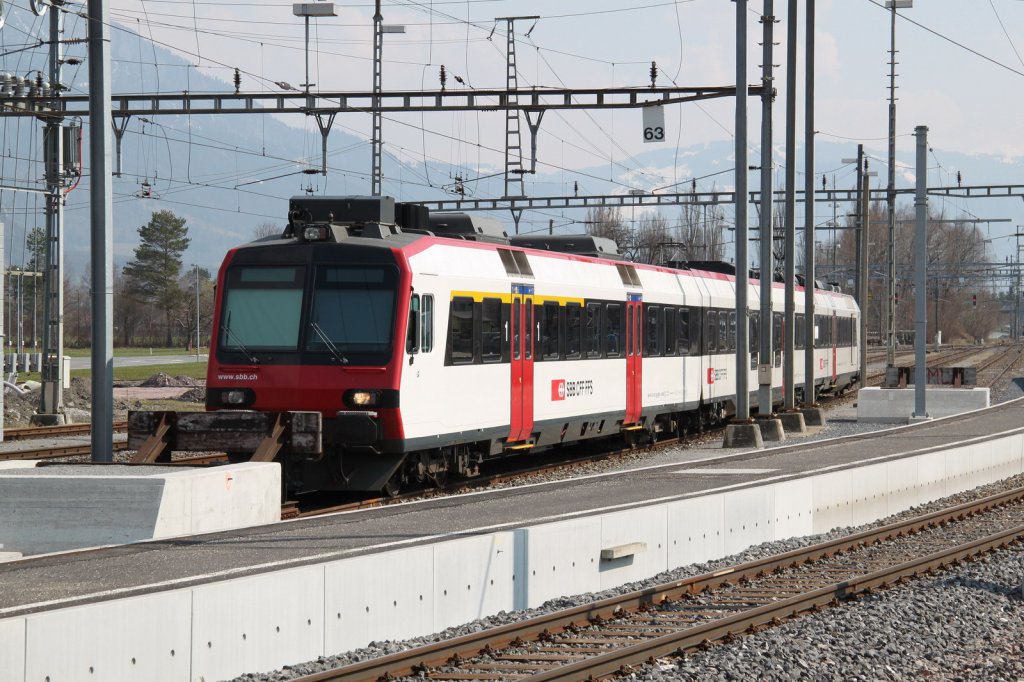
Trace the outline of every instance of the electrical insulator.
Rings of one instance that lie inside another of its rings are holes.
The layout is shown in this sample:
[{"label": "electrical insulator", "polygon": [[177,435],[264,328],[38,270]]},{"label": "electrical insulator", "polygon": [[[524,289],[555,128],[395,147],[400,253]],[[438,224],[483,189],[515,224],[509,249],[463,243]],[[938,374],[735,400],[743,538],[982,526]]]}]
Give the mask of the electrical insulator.
[{"label": "electrical insulator", "polygon": [[447,79],[447,75],[445,66],[443,64],[440,66],[439,77],[442,92],[444,91],[446,86]]},{"label": "electrical insulator", "polygon": [[653,88],[656,87],[656,82],[658,74],[658,68],[656,62],[652,60],[650,70],[651,87]]},{"label": "electrical insulator", "polygon": [[241,76],[239,68],[235,66],[234,73],[234,79],[233,79],[235,90],[235,94],[239,94],[240,90],[241,82]]},{"label": "electrical insulator", "polygon": [[827,190],[826,177],[824,174],[822,177],[822,190]]}]

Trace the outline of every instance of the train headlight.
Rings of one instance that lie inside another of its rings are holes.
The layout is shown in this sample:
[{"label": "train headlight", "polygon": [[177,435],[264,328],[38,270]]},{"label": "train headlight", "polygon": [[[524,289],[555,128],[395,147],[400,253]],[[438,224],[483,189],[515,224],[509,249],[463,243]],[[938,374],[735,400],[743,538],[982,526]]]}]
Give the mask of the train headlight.
[{"label": "train headlight", "polygon": [[378,406],[381,402],[382,392],[378,390],[352,390],[345,393],[343,397],[344,403],[350,407],[357,408],[361,408]]},{"label": "train headlight", "polygon": [[245,403],[247,398],[246,392],[242,390],[231,390],[223,392],[222,399],[225,404],[234,405],[240,405]]},{"label": "train headlight", "polygon": [[255,393],[251,388],[224,388],[222,389],[209,389],[207,392],[207,405],[213,407],[230,407],[234,408],[247,407],[253,404],[256,398]]},{"label": "train headlight", "polygon": [[307,241],[322,241],[327,239],[328,228],[323,226],[315,227],[317,226],[306,226],[303,232],[303,238]]}]

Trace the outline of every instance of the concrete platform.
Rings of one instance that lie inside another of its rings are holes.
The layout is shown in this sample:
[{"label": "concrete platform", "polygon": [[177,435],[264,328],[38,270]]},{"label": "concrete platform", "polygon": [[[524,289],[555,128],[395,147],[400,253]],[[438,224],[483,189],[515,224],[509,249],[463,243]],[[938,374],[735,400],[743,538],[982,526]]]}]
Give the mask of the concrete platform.
[{"label": "concrete platform", "polygon": [[679,450],[678,462],[582,478],[440,498],[171,541],[160,541],[0,564],[0,680],[76,679],[93,667],[96,679],[196,680],[230,678],[366,646],[369,641],[424,635],[502,611],[532,607],[563,595],[597,591],[654,576],[662,571],[728,555],[760,543],[865,523],[933,500],[1024,472],[1024,399],[968,414],[838,439],[746,452]]},{"label": "concrete platform", "polygon": [[202,468],[113,465],[38,465],[34,462],[13,462],[0,470],[0,545],[7,551],[31,555],[254,526],[280,520],[280,467],[271,463],[249,463]]},{"label": "concrete platform", "polygon": [[[862,422],[905,424],[910,422],[915,412],[915,391],[913,387],[892,389],[873,387],[860,389],[857,401],[857,421]],[[935,418],[960,414],[989,407],[990,392],[988,388],[949,388],[930,386],[926,388],[926,409],[928,417]]]}]

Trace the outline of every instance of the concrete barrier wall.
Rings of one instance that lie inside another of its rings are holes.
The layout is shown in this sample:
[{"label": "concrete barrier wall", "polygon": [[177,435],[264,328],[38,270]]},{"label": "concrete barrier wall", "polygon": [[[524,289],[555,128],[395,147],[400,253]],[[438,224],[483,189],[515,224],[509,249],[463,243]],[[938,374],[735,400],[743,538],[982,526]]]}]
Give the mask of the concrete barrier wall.
[{"label": "concrete barrier wall", "polygon": [[16,551],[28,555],[162,538],[273,523],[280,520],[280,466],[273,463],[243,463],[218,468],[173,470],[150,475],[112,475],[108,476],[60,474],[57,467],[20,474],[0,472],[0,545],[7,551]]},{"label": "concrete barrier wall", "polygon": [[[804,478],[771,482],[754,489],[721,490],[704,496],[406,548],[137,597],[102,602],[0,620],[0,680],[93,679],[213,680],[262,671],[360,647],[370,642],[428,634],[502,611],[532,607],[559,596],[598,590],[650,577],[665,570],[722,557],[755,544],[872,521],[923,503],[1024,472],[1024,433],[848,470],[824,471]],[[629,555],[601,561],[602,550],[631,547]]]}]

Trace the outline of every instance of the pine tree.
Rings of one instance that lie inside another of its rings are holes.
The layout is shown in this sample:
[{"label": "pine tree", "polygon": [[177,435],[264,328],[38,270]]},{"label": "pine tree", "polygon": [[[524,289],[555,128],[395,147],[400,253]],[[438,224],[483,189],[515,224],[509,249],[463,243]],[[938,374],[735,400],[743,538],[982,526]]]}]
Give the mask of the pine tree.
[{"label": "pine tree", "polygon": [[182,307],[184,296],[178,283],[182,265],[182,254],[188,247],[190,242],[186,220],[167,210],[153,212],[150,222],[138,229],[140,244],[134,249],[134,259],[123,268],[128,290],[132,292],[132,297],[163,312],[166,325],[165,346],[170,347],[173,343],[172,333],[175,313]]}]

